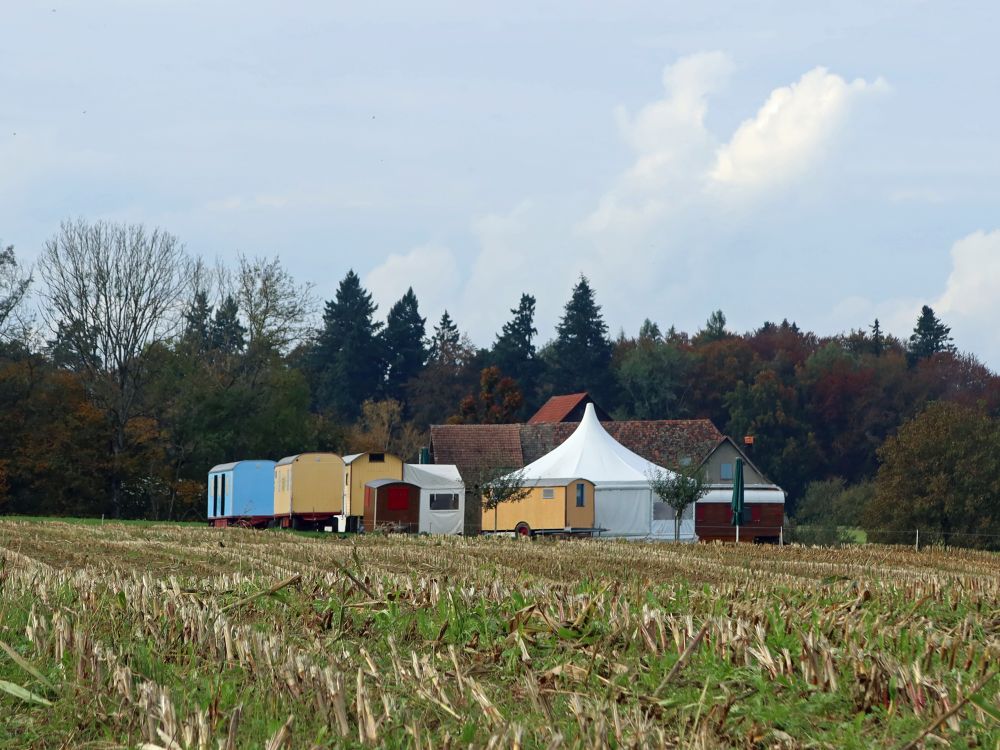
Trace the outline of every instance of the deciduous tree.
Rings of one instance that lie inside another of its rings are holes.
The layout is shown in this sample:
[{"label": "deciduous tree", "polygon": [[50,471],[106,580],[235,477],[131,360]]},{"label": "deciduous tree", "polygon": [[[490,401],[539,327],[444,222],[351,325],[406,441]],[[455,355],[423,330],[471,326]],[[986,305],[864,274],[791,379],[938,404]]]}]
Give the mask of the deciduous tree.
[{"label": "deciduous tree", "polygon": [[144,226],[98,222],[91,224],[81,221],[63,223],[58,233],[45,244],[40,267],[52,328],[60,332],[89,381],[91,393],[103,411],[111,427],[113,468],[110,487],[113,508],[118,512],[121,504],[122,460],[128,447],[128,425],[135,415],[142,386],[148,381],[147,357],[151,345],[174,335],[180,323],[180,304],[190,264],[178,239],[159,229],[147,230]]},{"label": "deciduous tree", "polygon": [[658,467],[652,467],[647,474],[648,481],[654,494],[674,511],[674,519],[675,541],[679,541],[682,517],[687,508],[693,505],[709,491],[704,470],[692,463],[689,467],[679,466],[670,471],[664,470]]}]

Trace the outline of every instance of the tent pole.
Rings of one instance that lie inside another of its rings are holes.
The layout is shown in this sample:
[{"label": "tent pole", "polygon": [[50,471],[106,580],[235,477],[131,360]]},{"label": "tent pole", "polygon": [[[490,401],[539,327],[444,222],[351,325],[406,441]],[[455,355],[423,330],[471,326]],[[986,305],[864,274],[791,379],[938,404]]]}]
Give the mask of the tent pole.
[{"label": "tent pole", "polygon": [[740,529],[739,525],[737,525],[736,528],[736,542],[739,543]]}]

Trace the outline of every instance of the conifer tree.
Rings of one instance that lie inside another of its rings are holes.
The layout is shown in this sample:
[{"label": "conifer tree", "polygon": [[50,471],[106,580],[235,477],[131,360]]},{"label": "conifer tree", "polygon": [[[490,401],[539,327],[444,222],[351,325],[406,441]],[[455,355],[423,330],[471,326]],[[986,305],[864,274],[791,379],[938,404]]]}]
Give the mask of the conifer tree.
[{"label": "conifer tree", "polygon": [[238,304],[233,296],[227,295],[217,309],[209,328],[208,344],[210,348],[229,354],[233,354],[243,351],[245,345],[246,329],[240,322]]},{"label": "conifer tree", "polygon": [[184,313],[184,341],[196,351],[204,351],[210,343],[210,333],[211,317],[213,309],[208,303],[207,291],[199,288]]},{"label": "conifer tree", "polygon": [[430,343],[430,359],[440,364],[458,364],[461,336],[457,326],[451,318],[447,310],[445,310],[438,324],[435,328]]},{"label": "conifer tree", "polygon": [[389,397],[399,400],[403,399],[405,385],[420,373],[426,363],[428,355],[425,339],[426,331],[425,327],[426,319],[420,316],[416,295],[411,287],[390,309],[382,336],[386,361],[386,390]]},{"label": "conifer tree", "polygon": [[359,415],[363,402],[378,394],[383,383],[384,365],[382,343],[378,334],[383,324],[372,319],[377,308],[370,293],[363,288],[357,274],[351,269],[340,283],[334,299],[327,301],[320,329],[313,354],[313,367],[316,380],[317,400],[321,408],[333,409],[342,419],[354,419]]},{"label": "conifer tree", "polygon": [[498,367],[502,373],[513,378],[519,383],[522,392],[528,394],[533,393],[537,381],[538,363],[535,346],[533,340],[538,332],[534,325],[535,306],[536,302],[534,296],[522,293],[518,306],[511,310],[512,319],[503,325],[501,333],[497,335],[490,358],[494,365]]},{"label": "conifer tree", "polygon": [[588,392],[597,400],[605,400],[610,397],[612,377],[611,370],[612,345],[608,337],[608,328],[595,301],[595,295],[586,277],[581,276],[572,293],[557,328],[557,336],[551,351],[551,378],[557,393]]},{"label": "conifer tree", "polygon": [[884,335],[877,317],[870,328],[871,332],[871,343],[872,353],[876,356],[881,356],[884,350],[885,344]]},{"label": "conifer tree", "polygon": [[914,363],[940,352],[951,352],[955,351],[950,334],[950,327],[944,325],[937,317],[931,307],[924,305],[913,332],[909,340],[908,351],[910,362]]}]

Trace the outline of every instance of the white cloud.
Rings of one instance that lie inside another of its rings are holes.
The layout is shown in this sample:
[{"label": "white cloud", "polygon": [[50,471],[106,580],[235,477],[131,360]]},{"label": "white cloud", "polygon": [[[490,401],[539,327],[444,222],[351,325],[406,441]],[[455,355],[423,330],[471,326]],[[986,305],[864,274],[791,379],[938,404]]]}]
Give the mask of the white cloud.
[{"label": "white cloud", "polygon": [[704,125],[708,96],[725,82],[733,67],[728,57],[719,51],[688,56],[665,68],[662,78],[665,94],[663,98],[646,105],[632,117],[622,106],[614,111],[622,138],[636,152],[636,161],[600,201],[598,207],[583,224],[586,230],[601,231],[615,226],[644,225],[661,215],[670,200],[681,196],[683,186],[704,171],[710,162],[715,142]]},{"label": "white cloud", "polygon": [[597,207],[580,227],[591,235],[611,232],[619,238],[645,234],[658,222],[705,207],[717,214],[729,208],[729,192],[717,188],[730,187],[759,190],[782,184],[802,175],[828,151],[836,135],[843,129],[855,100],[861,95],[888,88],[881,78],[870,83],[860,78],[850,82],[820,66],[807,72],[795,83],[774,89],[753,117],[744,121],[724,144],[705,126],[709,97],[724,85],[734,68],[729,58],[719,51],[686,56],[663,71],[664,96],[630,115],[620,106],[615,112],[622,138],[635,151],[635,162],[601,198]]},{"label": "white cloud", "polygon": [[438,245],[423,245],[412,249],[404,254],[393,254],[367,274],[363,282],[379,306],[378,317],[385,317],[390,307],[403,296],[409,287],[413,287],[418,297],[421,315],[428,319],[428,331],[445,308],[453,308],[460,283],[458,265],[453,253],[449,248]]},{"label": "white cloud", "polygon": [[935,310],[941,314],[950,313],[958,316],[992,318],[994,323],[1000,300],[1000,229],[990,232],[978,231],[957,241],[951,248],[952,269],[947,281],[944,293],[935,303]]},{"label": "white cloud", "polygon": [[743,122],[729,141],[719,149],[710,178],[719,183],[749,187],[770,185],[801,174],[824,152],[826,146],[843,122],[853,101],[862,93],[887,88],[881,78],[871,84],[860,78],[849,82],[820,66],[804,74],[796,83],[773,90],[767,100],[754,117]]},{"label": "white cloud", "polygon": [[988,232],[979,230],[956,241],[950,249],[951,267],[941,295],[934,299],[919,299],[911,297],[895,297],[876,302],[858,296],[845,299],[835,307],[827,325],[832,330],[848,321],[855,326],[867,326],[877,317],[885,330],[890,331],[905,341],[912,332],[923,304],[929,304],[941,320],[951,328],[954,342],[960,351],[971,352],[995,369],[1000,361],[1000,330],[996,326],[996,314],[1000,297],[1000,229]]},{"label": "white cloud", "polygon": [[996,324],[998,305],[1000,298],[1000,228],[989,232],[977,231],[962,238],[953,244],[950,253],[952,267],[943,292],[931,305],[943,322],[951,327],[953,339],[960,350],[972,352],[996,370],[1000,361],[1000,331]]}]

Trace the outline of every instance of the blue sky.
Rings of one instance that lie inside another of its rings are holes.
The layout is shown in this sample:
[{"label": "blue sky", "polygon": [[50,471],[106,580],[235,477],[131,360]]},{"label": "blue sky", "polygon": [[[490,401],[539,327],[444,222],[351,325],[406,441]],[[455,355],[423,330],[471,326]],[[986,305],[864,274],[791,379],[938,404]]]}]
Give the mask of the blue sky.
[{"label": "blue sky", "polygon": [[1000,293],[1000,53],[995,42],[1000,6],[993,3],[841,2],[824,11],[816,3],[441,3],[221,2],[177,0],[5,2],[0,19],[0,236],[29,261],[67,217],[137,221],[165,227],[201,256],[275,255],[327,299],[350,266],[363,276],[382,312],[412,284],[430,323],[446,308],[478,344],[488,344],[524,290],[538,297],[538,327],[546,340],[580,272],[590,276],[613,332],[635,332],[644,317],[692,331],[720,306],[737,331],[787,317],[822,334],[868,325],[877,316],[896,334],[907,335],[923,302],[934,305],[961,347],[1000,368],[1000,331],[995,324]]}]

